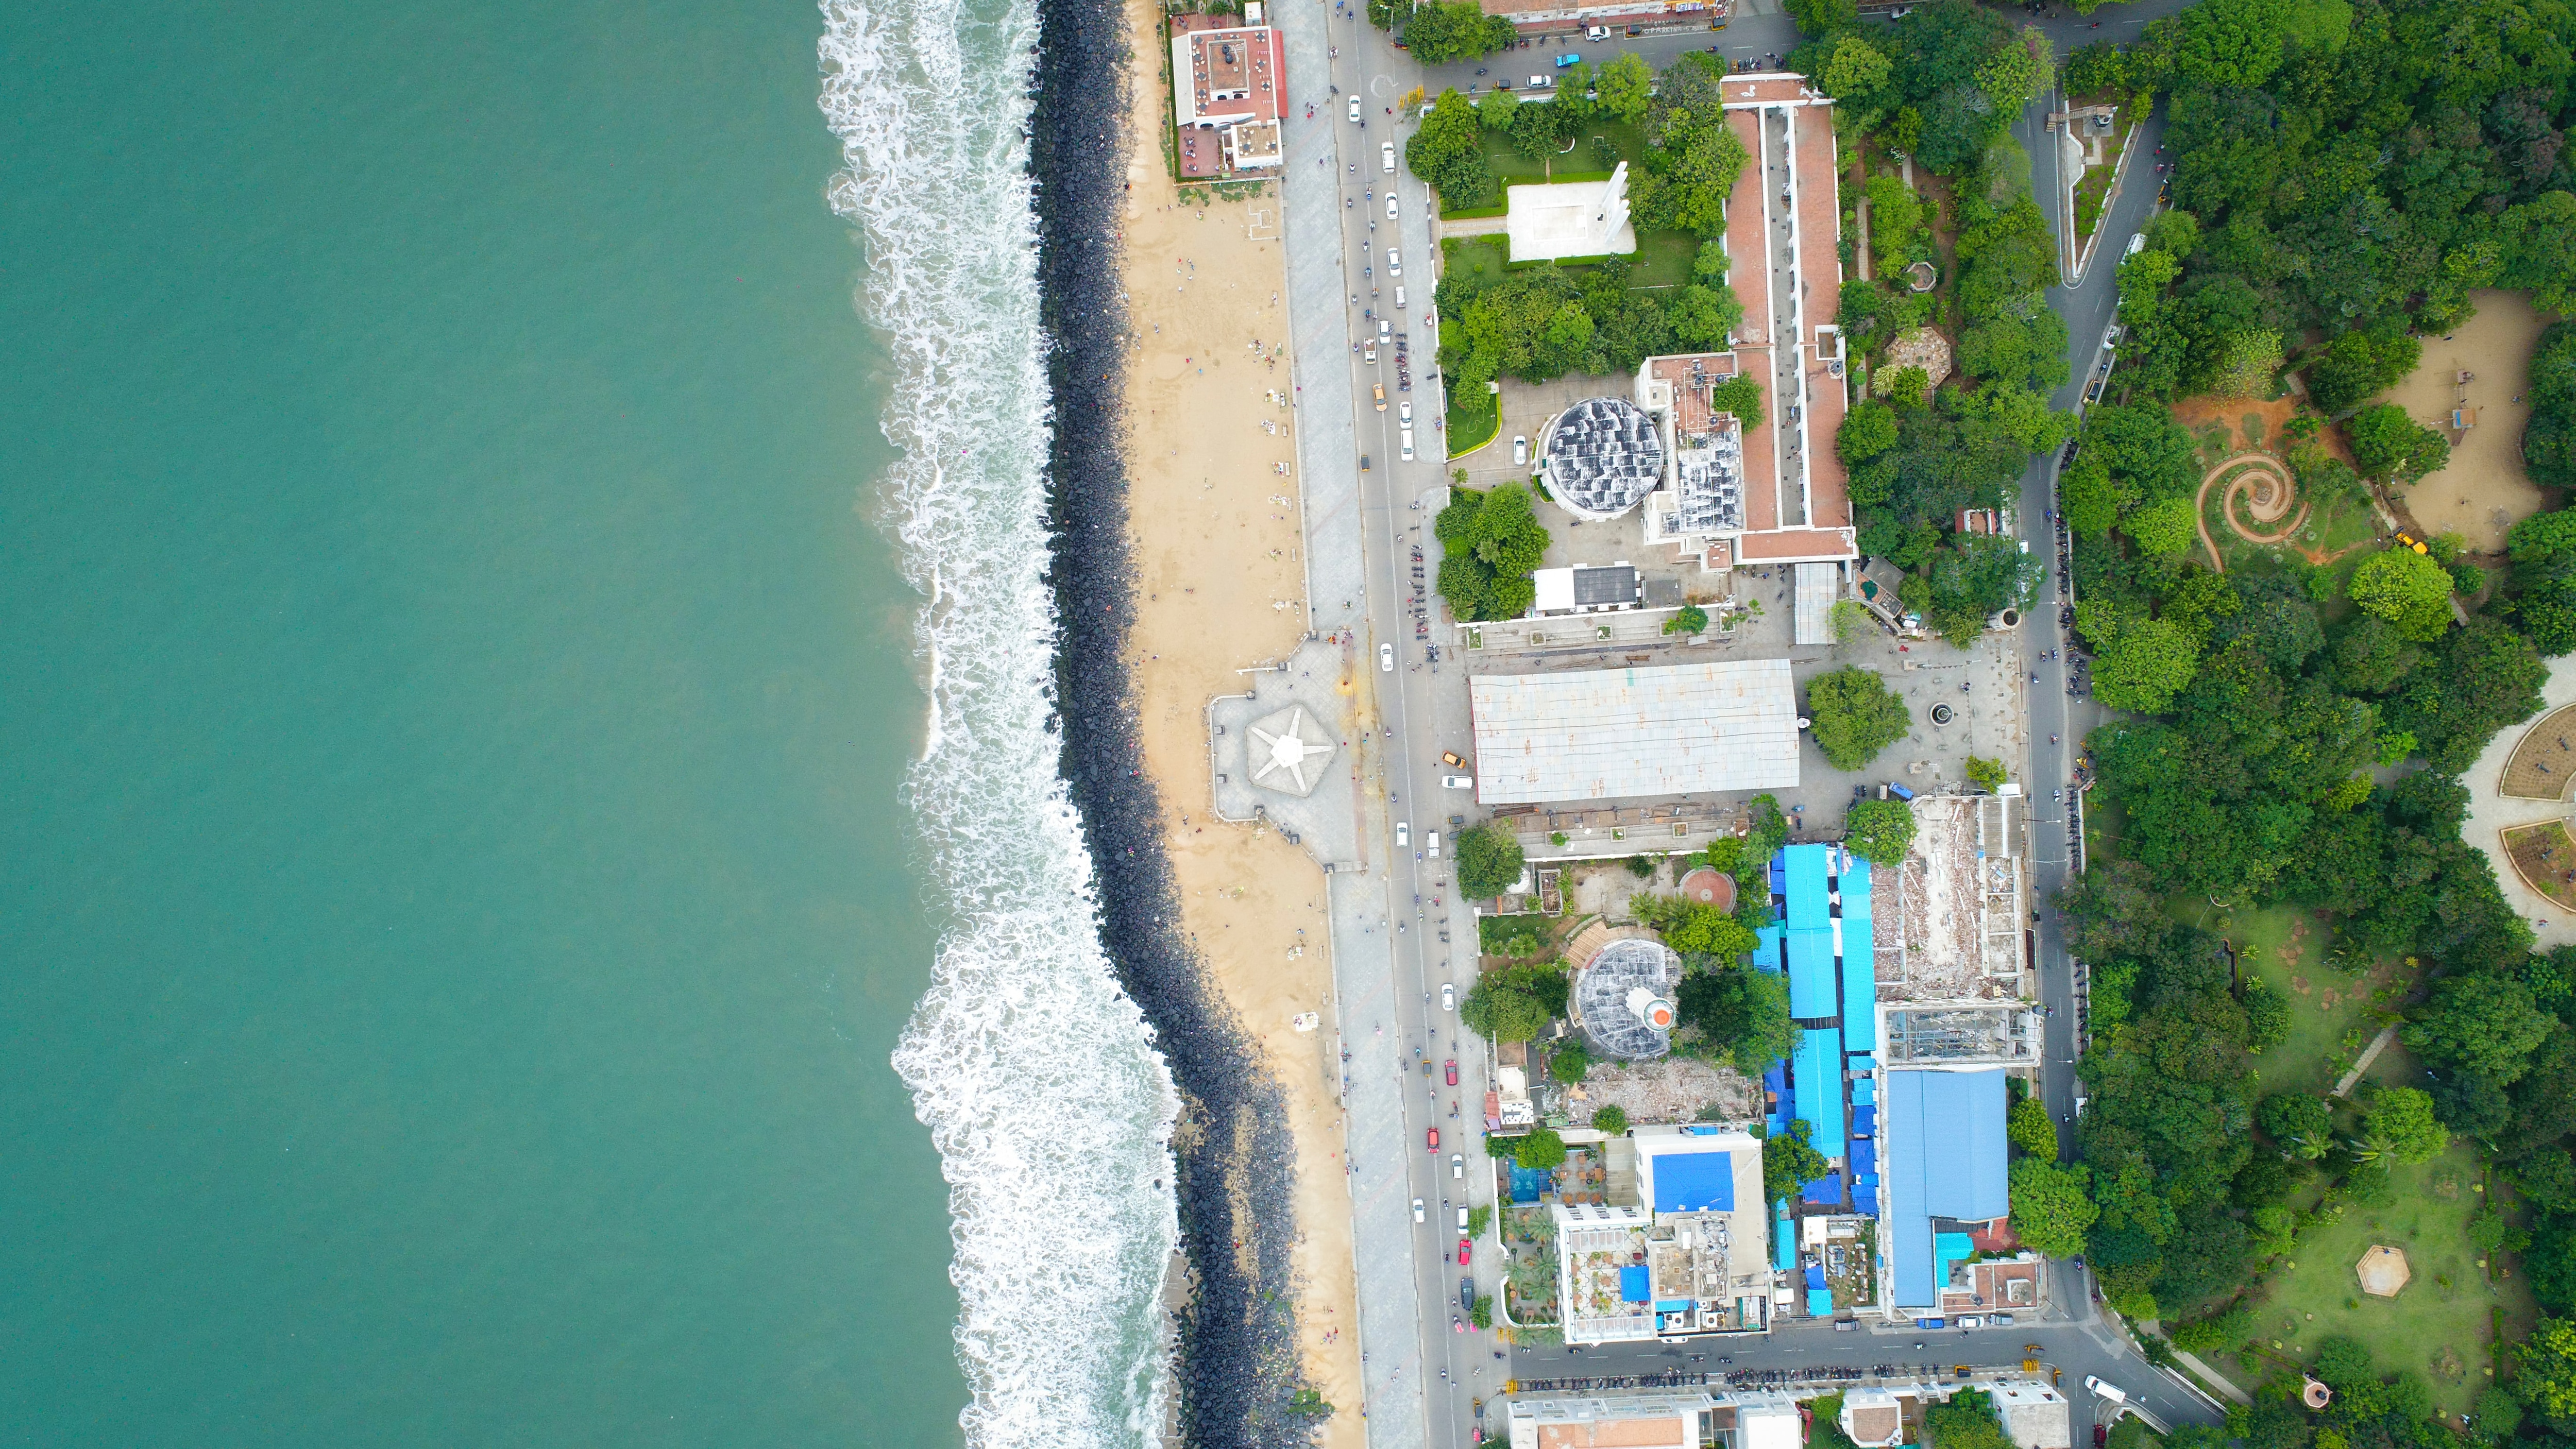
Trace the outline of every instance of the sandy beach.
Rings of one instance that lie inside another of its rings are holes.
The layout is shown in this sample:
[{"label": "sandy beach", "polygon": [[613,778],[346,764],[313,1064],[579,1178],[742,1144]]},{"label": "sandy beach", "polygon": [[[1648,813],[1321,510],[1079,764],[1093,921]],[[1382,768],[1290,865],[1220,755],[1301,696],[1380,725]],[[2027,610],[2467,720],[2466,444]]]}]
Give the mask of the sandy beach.
[{"label": "sandy beach", "polygon": [[[1204,706],[1213,695],[1242,692],[1238,669],[1292,650],[1304,629],[1304,591],[1284,288],[1276,195],[1248,201],[1184,200],[1165,166],[1161,146],[1169,103],[1155,6],[1130,0],[1127,10],[1135,38],[1124,274],[1136,343],[1128,375],[1130,506],[1138,590],[1133,659],[1148,768],[1165,805],[1167,847],[1189,934],[1284,1090],[1298,1159],[1295,1188],[1299,1330],[1307,1380],[1337,1407],[1319,1442],[1356,1449],[1365,1443],[1347,1190],[1331,1061],[1332,987],[1321,869],[1274,832],[1213,821]],[[1318,1013],[1321,1027],[1301,1034],[1291,1023],[1301,1013]]]}]

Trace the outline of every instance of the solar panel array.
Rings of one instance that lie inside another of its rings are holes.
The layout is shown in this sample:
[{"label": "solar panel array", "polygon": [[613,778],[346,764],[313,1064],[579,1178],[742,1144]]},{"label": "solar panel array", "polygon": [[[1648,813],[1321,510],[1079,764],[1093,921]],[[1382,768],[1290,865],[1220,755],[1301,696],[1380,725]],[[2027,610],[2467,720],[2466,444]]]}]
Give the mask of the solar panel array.
[{"label": "solar panel array", "polygon": [[1632,507],[1661,481],[1664,449],[1651,416],[1625,399],[1595,398],[1575,405],[1558,418],[1546,444],[1547,481],[1552,494],[1575,512],[1600,519],[1615,516]]},{"label": "solar panel array", "polygon": [[1643,986],[1655,996],[1669,999],[1679,976],[1679,957],[1660,942],[1632,937],[1610,943],[1583,969],[1574,985],[1576,1007],[1585,1033],[1610,1055],[1635,1061],[1663,1056],[1669,1049],[1669,1034],[1651,1027],[1628,1008],[1627,997],[1632,988]]}]

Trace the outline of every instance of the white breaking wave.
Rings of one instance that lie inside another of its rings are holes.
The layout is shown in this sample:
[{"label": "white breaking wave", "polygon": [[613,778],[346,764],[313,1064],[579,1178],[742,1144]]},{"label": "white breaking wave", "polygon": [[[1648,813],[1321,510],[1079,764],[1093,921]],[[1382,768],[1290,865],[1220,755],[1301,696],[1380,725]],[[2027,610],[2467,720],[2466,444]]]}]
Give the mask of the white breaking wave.
[{"label": "white breaking wave", "polygon": [[[970,1445],[1146,1445],[1158,1434],[1168,1393],[1155,1295],[1178,1235],[1169,1140],[1179,1101],[1137,1006],[1120,991],[1098,937],[1096,881],[1058,765],[1051,686],[1057,620],[1042,575],[1048,560],[1043,471],[1048,433],[1027,138],[1029,59],[1038,34],[1031,0],[823,0],[823,108],[845,151],[831,202],[861,228],[868,258],[859,308],[890,345],[896,366],[883,430],[899,451],[882,505],[910,580],[929,601],[915,626],[933,694],[927,747],[907,780],[946,921],[932,981],[893,1058],[940,1153],[951,1192],[960,1357],[974,1395],[961,1417]],[[880,1332],[919,1332],[926,1324],[882,1324]]]}]

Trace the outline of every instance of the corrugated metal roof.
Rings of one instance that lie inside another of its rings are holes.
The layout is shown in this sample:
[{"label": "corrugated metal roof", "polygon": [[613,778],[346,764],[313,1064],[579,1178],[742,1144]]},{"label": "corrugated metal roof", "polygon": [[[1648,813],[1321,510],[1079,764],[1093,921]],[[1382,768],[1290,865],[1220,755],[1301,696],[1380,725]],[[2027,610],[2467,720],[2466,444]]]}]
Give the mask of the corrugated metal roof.
[{"label": "corrugated metal roof", "polygon": [[1909,1070],[1889,1072],[1881,1138],[1886,1212],[1886,1243],[1893,1270],[1895,1307],[1937,1307],[1936,1253],[1931,1220],[1936,1217],[1978,1222],[2006,1215],[2009,1209],[2005,1113],[2005,1075],[2000,1068],[1967,1071]]},{"label": "corrugated metal roof", "polygon": [[1792,788],[1800,781],[1795,689],[1788,660],[1761,660],[1526,675],[1488,675],[1471,678],[1479,803],[1488,806]]}]

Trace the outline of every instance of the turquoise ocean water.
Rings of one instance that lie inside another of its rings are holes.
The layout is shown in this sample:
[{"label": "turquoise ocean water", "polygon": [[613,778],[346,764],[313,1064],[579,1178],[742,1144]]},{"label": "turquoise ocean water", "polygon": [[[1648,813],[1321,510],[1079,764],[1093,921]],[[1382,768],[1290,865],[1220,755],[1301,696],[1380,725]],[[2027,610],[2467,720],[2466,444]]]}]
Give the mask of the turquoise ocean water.
[{"label": "turquoise ocean water", "polygon": [[948,1185],[890,1053],[933,976],[934,940],[901,781],[924,736],[915,607],[895,544],[859,507],[886,468],[891,352],[852,306],[864,254],[824,196],[843,151],[817,109],[818,13],[810,1],[75,6],[39,0],[0,12],[0,638],[0,1443],[57,1445],[936,1445],[961,1436]]}]

